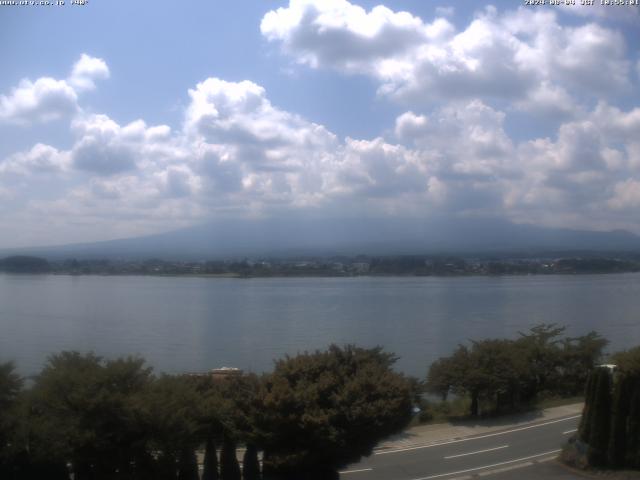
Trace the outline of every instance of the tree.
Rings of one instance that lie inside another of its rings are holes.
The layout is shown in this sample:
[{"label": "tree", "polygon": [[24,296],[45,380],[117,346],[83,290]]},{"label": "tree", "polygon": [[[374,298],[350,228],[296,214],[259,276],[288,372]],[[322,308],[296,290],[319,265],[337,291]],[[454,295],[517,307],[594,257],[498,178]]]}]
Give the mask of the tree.
[{"label": "tree", "polygon": [[191,448],[183,448],[180,452],[178,463],[178,480],[199,480],[197,459],[195,451]]},{"label": "tree", "polygon": [[254,444],[247,444],[245,452],[243,458],[243,467],[242,472],[243,480],[259,480],[260,476],[260,467],[258,457],[258,450]]},{"label": "tree", "polygon": [[525,360],[519,353],[515,342],[508,340],[491,339],[472,342],[471,349],[461,344],[450,357],[446,357],[435,363],[435,371],[430,370],[427,381],[427,387],[432,391],[438,391],[442,394],[446,390],[450,390],[459,395],[467,395],[471,398],[470,412],[471,416],[478,416],[480,409],[480,401],[484,399],[492,402],[496,410],[500,410],[505,403],[512,407],[518,402],[520,389],[523,378],[528,372]]},{"label": "tree", "polygon": [[36,379],[30,398],[29,419],[29,439],[31,455],[35,461],[44,462],[71,463],[75,478],[80,479],[129,473],[139,456],[144,455],[146,440],[144,428],[137,420],[134,397],[141,394],[150,381],[151,371],[140,358],[128,358],[105,362],[102,358],[90,353],[84,355],[77,352],[63,352],[49,358],[48,363]]},{"label": "tree", "polygon": [[606,368],[599,368],[594,371],[595,394],[593,398],[593,412],[591,416],[591,423],[590,434],[587,441],[589,445],[589,451],[588,453],[590,464],[596,466],[605,466],[607,449],[609,443],[611,410],[611,372]]},{"label": "tree", "polygon": [[616,468],[624,466],[626,450],[627,422],[629,414],[631,388],[633,384],[632,380],[627,374],[617,375],[614,381],[614,389],[612,401],[611,422],[610,437],[608,446],[607,461],[608,465]]},{"label": "tree", "polygon": [[219,476],[218,471],[218,464],[216,448],[215,443],[213,436],[209,435],[206,440],[203,470],[202,480],[218,480]]},{"label": "tree", "polygon": [[446,400],[454,385],[455,381],[455,376],[454,371],[456,363],[454,358],[450,357],[445,358],[441,358],[432,363],[429,369],[426,382],[426,389],[429,393],[440,396],[443,402]]},{"label": "tree", "polygon": [[591,372],[588,377],[585,390],[585,402],[580,423],[578,430],[578,437],[587,444],[591,434],[591,428],[593,421],[593,408],[596,391],[596,376]]},{"label": "tree", "polygon": [[159,478],[175,479],[177,475],[186,476],[191,474],[193,453],[202,441],[202,431],[200,422],[202,403],[200,396],[193,381],[186,376],[163,375],[151,383],[141,398],[138,407],[145,429],[148,433],[150,448],[159,454]]},{"label": "tree", "polygon": [[555,391],[562,395],[578,395],[582,393],[590,372],[597,366],[601,359],[603,351],[608,342],[597,333],[592,331],[585,335],[578,337],[563,339],[561,343],[561,352],[558,381]]},{"label": "tree", "polygon": [[230,436],[226,435],[224,438],[221,454],[220,475],[221,480],[241,480],[241,473],[236,453],[236,444]]},{"label": "tree", "polygon": [[630,396],[630,409],[627,424],[626,453],[625,456],[625,465],[631,468],[640,468],[640,375],[635,377],[630,388],[632,392]]},{"label": "tree", "polygon": [[634,348],[616,353],[611,356],[611,362],[615,364],[620,371],[635,375],[640,375],[640,345]]},{"label": "tree", "polygon": [[0,363],[0,478],[9,478],[13,471],[17,469],[18,456],[21,449],[18,441],[16,432],[19,426],[17,419],[19,410],[18,399],[23,386],[23,381],[21,377],[15,373],[15,365],[11,362]]},{"label": "tree", "polygon": [[336,478],[338,469],[370,453],[379,440],[402,429],[411,418],[411,386],[404,376],[390,369],[397,358],[379,348],[364,349],[349,345],[342,347],[331,345],[328,350],[302,354],[277,361],[273,373],[267,376],[262,386],[261,403],[262,416],[258,419],[257,428],[264,451],[263,464],[263,476],[275,475],[300,479],[309,478]]},{"label": "tree", "polygon": [[562,363],[562,352],[560,346],[561,341],[558,337],[567,329],[553,324],[541,324],[533,327],[526,333],[520,333],[520,338],[516,341],[517,346],[527,365],[527,373],[523,379],[523,396],[528,400],[532,399],[544,391],[554,390],[560,383],[558,370]]}]

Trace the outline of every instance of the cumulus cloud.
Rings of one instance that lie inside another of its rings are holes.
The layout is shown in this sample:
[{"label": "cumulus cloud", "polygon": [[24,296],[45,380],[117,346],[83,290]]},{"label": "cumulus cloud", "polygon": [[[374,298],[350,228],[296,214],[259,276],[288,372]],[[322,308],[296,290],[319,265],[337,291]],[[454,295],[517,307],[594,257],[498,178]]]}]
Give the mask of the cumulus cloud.
[{"label": "cumulus cloud", "polygon": [[[34,224],[67,218],[86,232],[107,227],[113,236],[133,235],[195,223],[220,215],[279,215],[300,212],[327,215],[369,214],[374,215],[500,215],[513,220],[578,227],[640,228],[628,214],[640,203],[640,108],[623,108],[604,101],[580,106],[568,92],[573,77],[581,77],[596,66],[575,62],[588,53],[570,42],[560,45],[557,58],[545,51],[556,46],[554,37],[568,34],[552,12],[530,14],[521,10],[503,16],[490,9],[480,13],[466,28],[458,32],[443,18],[428,24],[414,16],[380,7],[368,12],[343,0],[324,3],[291,0],[290,6],[273,12],[263,20],[263,33],[280,42],[290,54],[305,49],[300,61],[315,68],[328,67],[375,75],[386,94],[411,96],[430,85],[421,95],[426,98],[436,92],[444,98],[424,110],[422,101],[398,116],[390,132],[373,138],[341,138],[324,126],[272,104],[263,86],[251,81],[232,82],[210,77],[190,88],[181,126],[149,125],[142,119],[122,124],[105,114],[89,114],[77,107],[78,92],[92,88],[94,80],[108,76],[107,64],[87,57],[77,62],[68,81],[51,80],[73,94],[72,143],[65,149],[40,143],[0,160],[0,193],[14,202],[23,202],[24,217]],[[559,119],[550,137],[531,135],[530,140],[517,140],[508,134],[510,111],[484,96],[490,94],[514,99],[513,108]],[[579,26],[595,57],[604,55],[596,46],[617,37],[615,33],[595,25]],[[29,198],[38,180],[63,177],[48,199]],[[612,50],[610,81],[625,83],[623,50]],[[342,33],[355,46],[343,52],[315,48],[315,41],[335,42]],[[482,98],[469,98],[455,91],[470,81]],[[510,88],[505,84],[528,71],[534,77]],[[584,87],[596,92],[600,87],[595,80]],[[395,39],[392,45],[379,49],[375,45]],[[504,76],[490,87],[494,75]]]},{"label": "cumulus cloud", "polygon": [[613,196],[609,199],[609,204],[612,208],[617,210],[630,209],[637,209],[640,205],[640,181],[633,179],[629,179],[615,184]]},{"label": "cumulus cloud", "polygon": [[371,75],[380,82],[380,94],[411,103],[428,103],[487,97],[522,101],[519,108],[526,108],[542,95],[541,85],[562,97],[568,87],[592,95],[609,95],[613,89],[629,89],[630,62],[626,59],[625,39],[616,31],[591,23],[575,27],[561,25],[554,11],[523,9],[500,14],[491,6],[479,12],[467,27],[459,31],[441,15],[430,23],[405,12],[395,12],[384,7],[376,7],[369,12],[344,0],[326,2],[318,0],[290,0],[289,5],[267,13],[262,20],[261,31],[267,40],[280,44],[283,51],[300,63],[316,68],[330,68],[345,72]]},{"label": "cumulus cloud", "polygon": [[26,125],[32,122],[46,122],[72,115],[77,109],[77,95],[74,89],[63,80],[57,80],[47,77],[42,77],[33,82],[27,79],[22,80],[17,87],[13,88],[9,95],[0,95],[0,121],[22,125]]},{"label": "cumulus cloud", "polygon": [[59,80],[48,77],[41,77],[34,81],[24,79],[7,94],[0,94],[0,122],[25,126],[34,123],[43,123],[69,117],[78,111],[78,96],[84,90],[89,90],[95,88],[94,80],[105,78],[109,77],[109,71],[105,61],[83,54],[76,63],[69,78],[65,80]]},{"label": "cumulus cloud", "polygon": [[171,134],[168,126],[159,126],[147,127],[144,121],[140,120],[121,126],[105,115],[90,115],[80,117],[74,120],[72,126],[78,137],[70,153],[71,160],[75,169],[98,175],[113,175],[135,170],[146,163],[161,163],[164,158],[181,158],[178,150],[170,143],[166,142]]},{"label": "cumulus cloud", "polygon": [[13,155],[0,164],[2,175],[39,171],[59,174],[78,179],[90,177],[55,201],[30,202],[32,208],[50,215],[68,215],[97,223],[130,219],[157,226],[163,218],[173,226],[200,221],[216,215],[264,215],[300,211],[409,215],[452,214],[502,215],[520,222],[524,217],[541,223],[580,226],[625,225],[623,215],[636,205],[638,174],[640,170],[640,144],[634,136],[640,123],[640,109],[622,110],[602,102],[578,119],[564,121],[555,137],[516,142],[505,132],[506,113],[479,100],[450,104],[426,114],[408,111],[397,117],[392,141],[381,137],[370,139],[339,138],[324,127],[272,105],[262,87],[252,82],[227,82],[212,77],[192,88],[182,128],[176,131],[165,125],[149,126],[141,119],[122,126],[106,115],[80,115],[72,125],[77,137],[69,151],[38,144],[29,151]]},{"label": "cumulus cloud", "polygon": [[97,80],[109,78],[110,73],[106,62],[102,59],[90,56],[84,53],[83,53],[78,61],[74,65],[71,74],[68,79],[68,83],[78,91],[85,90],[91,90],[95,88],[95,80]]},{"label": "cumulus cloud", "polygon": [[60,173],[68,170],[69,166],[69,156],[66,152],[61,152],[55,148],[44,144],[38,143],[29,150],[25,152],[19,152],[8,157],[5,161],[0,163],[0,174],[5,173],[10,173],[24,175],[44,173],[42,174]]}]

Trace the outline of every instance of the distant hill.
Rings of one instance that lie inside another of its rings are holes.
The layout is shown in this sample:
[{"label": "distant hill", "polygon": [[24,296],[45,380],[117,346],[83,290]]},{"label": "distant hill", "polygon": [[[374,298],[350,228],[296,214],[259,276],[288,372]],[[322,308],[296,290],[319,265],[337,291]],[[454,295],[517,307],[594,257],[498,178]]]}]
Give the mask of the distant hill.
[{"label": "distant hill", "polygon": [[220,221],[155,235],[85,244],[75,244],[62,246],[0,251],[0,256],[21,254],[36,255],[50,259],[74,257],[79,258],[104,258],[139,259],[155,257],[166,259],[216,259],[245,256],[261,256],[284,257],[303,255],[348,255],[450,254],[528,252],[550,251],[559,252],[591,251],[596,252],[640,251],[640,237],[627,231],[588,231],[547,228],[524,224],[515,224],[501,219],[470,219],[460,220],[440,219],[422,220],[402,218],[390,219],[353,219],[331,220],[305,218],[301,219],[253,220],[234,220]]}]

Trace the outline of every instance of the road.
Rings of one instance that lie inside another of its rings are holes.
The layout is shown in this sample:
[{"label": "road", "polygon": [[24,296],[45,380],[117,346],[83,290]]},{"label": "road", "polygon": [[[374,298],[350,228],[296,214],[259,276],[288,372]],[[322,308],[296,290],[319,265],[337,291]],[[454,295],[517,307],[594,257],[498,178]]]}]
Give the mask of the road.
[{"label": "road", "polygon": [[451,440],[437,444],[417,446],[378,451],[369,457],[341,472],[341,480],[449,480],[496,472],[503,472],[512,468],[553,458],[557,455],[569,436],[574,433],[579,422],[580,415],[570,416],[526,425],[522,425],[502,431]]}]

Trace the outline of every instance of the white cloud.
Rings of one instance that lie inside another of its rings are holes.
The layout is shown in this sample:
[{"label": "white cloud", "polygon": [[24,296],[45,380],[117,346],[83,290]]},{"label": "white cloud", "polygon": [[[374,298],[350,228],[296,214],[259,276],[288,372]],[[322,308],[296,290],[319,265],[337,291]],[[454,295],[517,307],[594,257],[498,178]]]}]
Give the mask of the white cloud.
[{"label": "white cloud", "polygon": [[[620,109],[603,102],[562,123],[554,137],[515,142],[506,132],[507,113],[479,100],[454,102],[426,113],[408,111],[397,117],[391,138],[341,139],[326,128],[271,104],[263,87],[253,82],[228,82],[211,77],[191,88],[182,128],[173,129],[166,125],[148,126],[142,119],[121,125],[106,115],[78,114],[71,126],[77,138],[67,151],[40,144],[25,152],[14,154],[0,163],[0,189],[11,194],[12,202],[24,202],[22,213],[27,222],[40,225],[56,221],[75,225],[82,239],[105,228],[114,236],[127,236],[183,226],[221,215],[278,215],[302,212],[329,215],[369,214],[374,215],[502,215],[513,220],[579,227],[638,227],[628,214],[636,204],[640,167],[640,144],[635,135],[640,125],[640,109]],[[32,198],[33,184],[53,174],[64,177],[48,199]],[[556,104],[564,97],[558,93]]]},{"label": "white cloud", "polygon": [[12,89],[10,95],[0,95],[0,122],[14,123],[20,125],[25,125],[35,122],[47,122],[69,116],[77,111],[77,93],[63,80],[57,80],[47,77],[42,77],[33,82],[27,79],[22,80],[18,86]]},{"label": "white cloud", "polygon": [[36,123],[44,123],[70,117],[78,111],[78,96],[84,90],[89,90],[95,88],[94,80],[105,78],[109,77],[109,71],[105,61],[83,54],[74,66],[71,76],[65,80],[59,80],[48,77],[41,77],[34,81],[24,79],[6,95],[0,95],[0,123],[6,123],[27,126]]},{"label": "white cloud", "polygon": [[432,156],[441,174],[452,176],[463,174],[481,175],[494,175],[507,166],[509,158],[514,148],[511,141],[503,129],[505,114],[490,107],[477,100],[465,104],[442,108],[429,117],[408,112],[400,116],[396,121],[395,133],[399,139],[411,143],[422,151]]},{"label": "white cloud", "polygon": [[609,205],[614,209],[637,209],[640,205],[640,181],[633,179],[628,179],[618,183],[614,187],[614,194],[609,201]]},{"label": "white cloud", "polygon": [[90,56],[83,53],[78,61],[73,66],[72,72],[68,79],[68,83],[78,91],[95,89],[95,80],[106,79],[110,77],[110,71],[105,61],[99,58]]},{"label": "white cloud", "polygon": [[69,155],[51,146],[38,143],[32,147],[29,151],[16,153],[8,157],[4,162],[0,163],[0,174],[12,173],[24,175],[41,173],[48,174],[65,172],[69,167]]},{"label": "white cloud", "polygon": [[542,117],[564,120],[574,117],[583,111],[581,108],[571,96],[564,88],[557,86],[553,86],[544,81],[540,86],[530,91],[525,99],[515,102],[515,108],[522,111]]},{"label": "white cloud", "polygon": [[369,12],[344,0],[326,2],[319,0],[291,0],[288,6],[266,13],[260,29],[267,40],[279,43],[283,51],[299,62],[315,68],[330,68],[349,73],[361,73],[371,75],[379,81],[381,94],[414,104],[440,102],[457,99],[488,98],[502,98],[521,101],[520,108],[527,108],[535,97],[543,95],[540,89],[544,84],[558,96],[570,89],[593,95],[609,95],[612,91],[629,88],[629,68],[624,39],[619,33],[592,23],[574,27],[560,25],[554,11],[525,9],[499,14],[493,6],[479,12],[467,27],[458,31],[442,16],[428,23],[405,12],[394,12],[384,7],[377,7]]},{"label": "white cloud", "polygon": [[170,128],[166,125],[147,127],[144,121],[140,120],[121,126],[105,115],[89,115],[76,118],[73,122],[72,127],[78,138],[70,152],[72,164],[76,169],[92,174],[102,176],[114,175],[133,171],[139,168],[146,168],[147,164],[162,165],[164,162],[182,158],[182,154],[179,148],[170,140]]},{"label": "white cloud", "polygon": [[291,0],[289,6],[268,12],[264,17],[260,26],[262,34],[271,41],[280,41],[285,51],[295,56],[300,63],[306,63],[313,67],[333,67],[355,72],[367,71],[373,73],[376,69],[375,63],[406,54],[427,40],[446,36],[454,29],[446,20],[441,19],[430,25],[425,25],[422,20],[406,12],[395,12],[383,6],[377,6],[367,13],[363,8],[343,0],[316,1],[312,0]]}]

